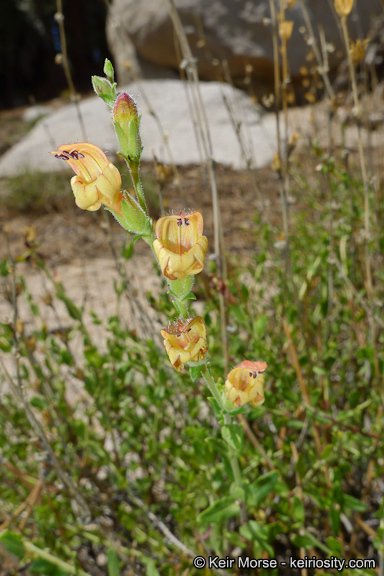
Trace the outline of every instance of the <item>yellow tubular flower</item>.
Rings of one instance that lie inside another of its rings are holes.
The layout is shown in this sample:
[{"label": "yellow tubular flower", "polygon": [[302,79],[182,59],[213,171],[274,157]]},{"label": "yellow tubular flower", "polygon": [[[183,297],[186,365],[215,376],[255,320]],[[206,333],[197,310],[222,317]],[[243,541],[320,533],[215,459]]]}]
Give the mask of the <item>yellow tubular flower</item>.
[{"label": "yellow tubular flower", "polygon": [[165,276],[171,280],[179,279],[183,281],[186,275],[194,275],[200,273],[204,266],[205,255],[208,247],[208,241],[206,237],[202,235],[203,229],[203,220],[202,216],[199,212],[195,212],[187,215],[181,214],[162,217],[155,223],[155,233],[157,238],[154,242],[153,247],[160,264],[162,272]]},{"label": "yellow tubular flower", "polygon": [[77,206],[82,209],[92,211],[98,210],[102,204],[118,214],[122,214],[121,203],[123,197],[120,190],[121,186],[121,177],[118,170],[108,159],[102,150],[93,144],[87,143],[60,145],[57,151],[49,152],[57,158],[65,160],[69,166],[73,169],[76,174],[71,180],[71,185]]},{"label": "yellow tubular flower", "polygon": [[365,57],[366,47],[370,39],[366,39],[362,41],[359,39],[355,42],[353,43],[352,41],[350,48],[350,52],[352,61],[355,66],[359,64],[363,61]]},{"label": "yellow tubular flower", "polygon": [[279,23],[279,35],[282,41],[288,41],[290,38],[292,34],[293,28],[293,21],[284,21]]},{"label": "yellow tubular flower", "polygon": [[340,17],[344,17],[348,16],[352,9],[354,2],[354,0],[334,0],[334,3],[336,11]]},{"label": "yellow tubular flower", "polygon": [[181,371],[184,364],[191,361],[196,362],[204,359],[207,352],[207,339],[205,323],[202,317],[195,317],[195,318],[184,320],[179,320],[174,324],[170,325],[165,329],[161,330],[161,334],[164,339],[164,344],[170,360],[177,371]]},{"label": "yellow tubular flower", "polygon": [[267,369],[267,363],[259,361],[255,362],[245,360],[230,371],[225,382],[226,396],[233,404],[240,407],[250,402],[253,407],[257,407],[264,403],[264,376],[262,373]]}]

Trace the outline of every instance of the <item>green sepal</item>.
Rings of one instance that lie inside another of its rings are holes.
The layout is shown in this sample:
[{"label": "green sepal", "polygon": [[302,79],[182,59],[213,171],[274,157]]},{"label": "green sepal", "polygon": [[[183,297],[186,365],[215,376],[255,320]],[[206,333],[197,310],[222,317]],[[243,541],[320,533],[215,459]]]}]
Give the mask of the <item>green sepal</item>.
[{"label": "green sepal", "polygon": [[135,199],[126,192],[123,192],[124,199],[121,204],[123,216],[125,224],[125,228],[132,233],[148,236],[149,228],[153,227],[152,222]]},{"label": "green sepal", "polygon": [[128,126],[123,128],[122,124],[118,121],[113,122],[114,128],[120,144],[123,158],[129,163],[139,164],[143,148],[139,132],[140,120],[141,116],[136,119],[133,119],[127,122]]},{"label": "green sepal", "polygon": [[179,304],[177,300],[174,300],[172,303],[174,306],[178,315],[181,315],[181,310]]},{"label": "green sepal", "polygon": [[121,153],[118,153],[127,161],[128,161],[129,153],[128,141],[125,134],[123,129],[121,127],[118,122],[114,122],[113,124],[114,124],[115,131],[121,147]]},{"label": "green sepal", "polygon": [[189,371],[191,380],[194,382],[200,375],[203,368],[203,365],[200,365],[196,366],[189,366]]},{"label": "green sepal", "polygon": [[128,141],[129,149],[128,154],[130,162],[139,163],[142,155],[143,147],[141,141],[140,132],[139,134],[141,115],[135,120],[129,121],[128,136]]},{"label": "green sepal", "polygon": [[196,300],[196,296],[192,293],[190,293],[185,296],[181,298],[181,301],[190,300]]},{"label": "green sepal", "polygon": [[230,399],[226,398],[224,401],[223,405],[223,409],[224,411],[229,413],[234,416],[245,412],[244,407],[240,407],[234,406]]},{"label": "green sepal", "polygon": [[179,279],[173,280],[169,280],[168,284],[171,288],[173,296],[179,300],[182,301],[190,294],[193,286],[193,276],[186,276],[183,282]]}]

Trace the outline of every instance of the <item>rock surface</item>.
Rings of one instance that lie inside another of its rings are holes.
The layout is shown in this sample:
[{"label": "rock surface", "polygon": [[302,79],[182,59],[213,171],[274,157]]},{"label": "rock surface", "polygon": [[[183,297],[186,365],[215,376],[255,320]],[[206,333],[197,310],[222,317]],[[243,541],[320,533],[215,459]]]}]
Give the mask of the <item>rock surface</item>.
[{"label": "rock surface", "polygon": [[[39,171],[48,172],[64,169],[65,165],[48,153],[61,144],[90,141],[112,155],[119,148],[107,106],[95,96],[82,101],[76,109],[75,104],[70,104],[44,118],[19,142],[0,158],[0,177],[11,176],[28,171]],[[148,80],[122,88],[137,99],[139,111],[142,115],[141,132],[144,148],[142,160],[152,161],[154,153],[160,162],[173,163],[179,165],[199,163],[204,156],[197,138],[198,131],[189,106],[192,96],[181,80]],[[200,82],[200,90],[208,121],[212,142],[213,158],[216,162],[231,165],[236,168],[243,168],[247,165],[236,134],[236,123],[241,122],[241,133],[248,155],[253,157],[253,166],[258,167],[270,163],[275,151],[275,120],[273,114],[263,114],[261,107],[255,106],[243,92],[230,86],[214,82],[208,83]],[[85,129],[84,135],[79,118],[80,112]],[[203,123],[202,108],[199,106],[198,114]],[[146,102],[144,95],[149,99],[150,108]],[[153,109],[156,113],[156,118],[152,113]],[[161,123],[162,131],[158,128]]]},{"label": "rock surface", "polygon": [[[227,61],[231,77],[237,85],[243,86],[246,66],[251,65],[250,75],[261,92],[273,89],[273,50],[271,28],[263,23],[270,18],[269,0],[209,0],[175,0],[175,4],[182,22],[194,55],[198,60],[200,79],[217,81],[221,66],[213,65],[213,60]],[[117,70],[119,82],[127,83],[132,78],[130,69],[146,78],[156,78],[178,74],[180,59],[175,50],[175,38],[172,23],[167,11],[166,3],[155,0],[113,0],[107,26],[107,37]],[[344,55],[344,46],[332,0],[305,0],[312,27],[317,35],[321,23],[327,43],[333,44],[334,49],[329,56],[331,68],[335,66]],[[293,33],[288,45],[288,54],[291,76],[297,78],[301,66],[309,66],[306,57],[310,50],[302,32],[304,23],[302,7],[299,0],[287,13],[287,19],[294,22]],[[382,14],[382,6],[378,0],[356,0],[348,22],[351,37],[367,37],[374,17]]]}]

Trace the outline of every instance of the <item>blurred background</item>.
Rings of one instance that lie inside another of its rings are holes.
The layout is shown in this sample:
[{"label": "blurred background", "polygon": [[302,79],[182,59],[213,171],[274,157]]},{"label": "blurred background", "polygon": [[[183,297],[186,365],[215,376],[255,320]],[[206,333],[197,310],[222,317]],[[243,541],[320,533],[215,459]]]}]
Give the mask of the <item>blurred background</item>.
[{"label": "blurred background", "polygon": [[[62,66],[55,64],[55,56],[62,51],[58,23],[55,17],[57,5],[55,0],[1,0],[0,39],[0,84],[2,88],[0,94],[0,107],[4,109],[32,103],[36,101],[45,101],[63,94],[68,89]],[[88,93],[90,88],[89,77],[97,70],[101,71],[105,58],[110,56],[105,34],[107,9],[106,3],[100,0],[89,2],[85,0],[64,0],[67,47],[74,81],[79,91]]]},{"label": "blurred background", "polygon": [[[171,23],[164,3],[153,0],[134,2],[130,0],[116,0],[110,4],[107,0],[64,0],[61,6],[63,15],[70,71],[77,91],[86,94],[90,92],[89,78],[93,74],[101,74],[105,57],[111,58],[117,70],[118,82],[126,84],[136,73],[146,78],[177,77],[180,60]],[[260,98],[266,91],[273,91],[273,57],[269,2],[265,0],[254,2],[222,0],[208,3],[183,0],[176,3],[192,50],[198,61],[200,80],[232,80],[235,85],[249,91],[251,87]],[[68,87],[59,55],[63,50],[58,21],[58,5],[56,0],[1,0],[0,43],[0,108],[11,108],[66,95]],[[365,64],[381,78],[383,73],[383,25],[382,8],[379,0],[355,3],[348,21],[351,38],[370,39]],[[325,0],[304,3],[316,37],[320,45],[324,39],[331,76],[341,73],[345,55],[340,27],[332,2]],[[290,73],[298,101],[306,101],[301,97],[305,92],[300,83],[300,70],[311,65],[309,44],[300,1],[290,11],[289,15],[294,24],[292,36],[288,46]],[[224,60],[227,68],[221,67]]]}]

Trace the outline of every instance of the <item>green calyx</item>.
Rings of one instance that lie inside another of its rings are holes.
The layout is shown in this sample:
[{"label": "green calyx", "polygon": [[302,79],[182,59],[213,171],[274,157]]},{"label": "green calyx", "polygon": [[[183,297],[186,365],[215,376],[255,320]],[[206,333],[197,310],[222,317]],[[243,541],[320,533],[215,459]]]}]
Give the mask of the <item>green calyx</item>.
[{"label": "green calyx", "polygon": [[139,131],[141,116],[123,123],[118,120],[114,122],[115,131],[121,147],[122,155],[128,163],[139,163],[143,148]]},{"label": "green calyx", "polygon": [[173,303],[176,309],[180,316],[184,318],[188,318],[189,314],[188,301],[196,299],[191,291],[193,286],[194,281],[192,276],[186,276],[183,281],[179,279],[175,280],[168,280],[168,282],[170,289],[167,293],[174,297]]},{"label": "green calyx", "polygon": [[155,238],[153,230],[153,223],[138,203],[128,192],[124,191],[123,194],[124,199],[121,203],[122,210],[122,214],[119,214],[109,209],[109,210],[124,229],[131,233],[135,234],[136,238],[142,238],[151,246]]}]

